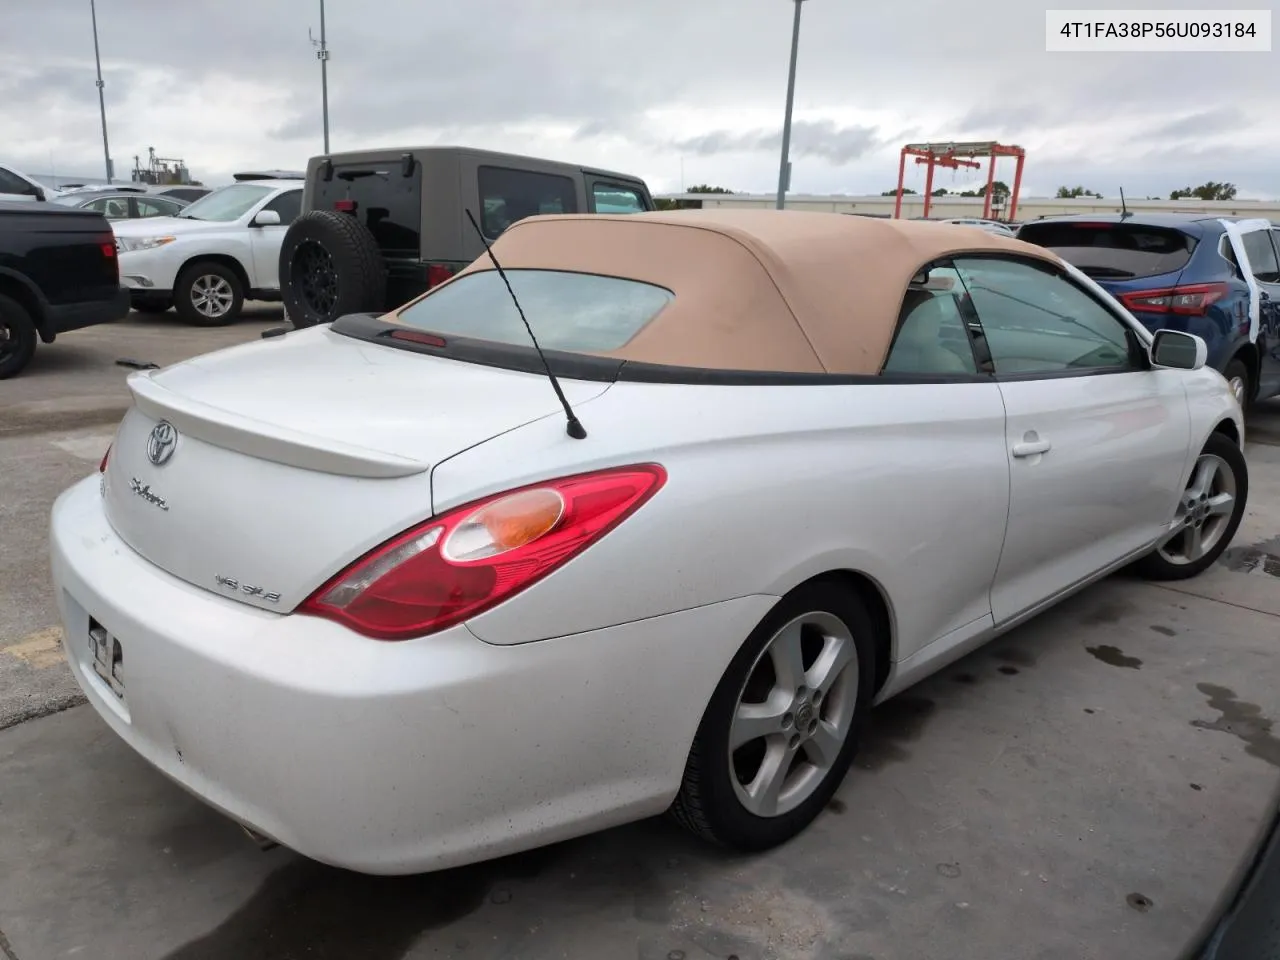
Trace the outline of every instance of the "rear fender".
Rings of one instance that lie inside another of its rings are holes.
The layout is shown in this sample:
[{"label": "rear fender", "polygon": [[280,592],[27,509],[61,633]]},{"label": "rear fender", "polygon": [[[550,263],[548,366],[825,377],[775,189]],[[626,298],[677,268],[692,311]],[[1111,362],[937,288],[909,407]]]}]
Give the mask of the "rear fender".
[{"label": "rear fender", "polygon": [[42,341],[50,344],[55,336],[48,323],[48,304],[38,287],[27,276],[8,268],[0,267],[0,291],[16,300],[26,308],[32,317]]}]

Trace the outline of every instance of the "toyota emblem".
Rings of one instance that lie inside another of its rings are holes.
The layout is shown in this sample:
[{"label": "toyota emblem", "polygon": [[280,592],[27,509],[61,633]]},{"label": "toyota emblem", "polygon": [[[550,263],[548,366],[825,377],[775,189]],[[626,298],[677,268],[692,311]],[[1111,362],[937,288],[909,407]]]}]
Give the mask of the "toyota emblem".
[{"label": "toyota emblem", "polygon": [[168,421],[162,420],[152,428],[147,441],[147,458],[154,466],[162,466],[171,458],[176,449],[177,437],[177,431]]}]

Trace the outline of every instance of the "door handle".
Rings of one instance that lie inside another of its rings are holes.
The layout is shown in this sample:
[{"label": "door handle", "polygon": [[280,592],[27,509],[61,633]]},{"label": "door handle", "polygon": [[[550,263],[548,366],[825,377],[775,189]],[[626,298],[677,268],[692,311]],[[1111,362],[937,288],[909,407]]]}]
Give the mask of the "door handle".
[{"label": "door handle", "polygon": [[1032,456],[1045,453],[1051,449],[1051,443],[1047,440],[1041,440],[1028,441],[1015,444],[1012,448],[1012,455],[1019,458]]}]

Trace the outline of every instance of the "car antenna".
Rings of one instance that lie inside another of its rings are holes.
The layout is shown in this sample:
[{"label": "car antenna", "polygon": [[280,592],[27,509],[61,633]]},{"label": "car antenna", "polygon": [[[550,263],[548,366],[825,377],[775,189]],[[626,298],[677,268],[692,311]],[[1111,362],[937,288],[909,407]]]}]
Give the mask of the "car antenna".
[{"label": "car antenna", "polygon": [[540,359],[547,376],[564,410],[567,420],[566,432],[572,439],[586,439],[587,432],[575,414],[544,354],[504,271],[496,257],[469,207],[465,212],[485,248],[487,255],[504,283]]},{"label": "car antenna", "polygon": [[1122,207],[1121,218],[1124,219],[1129,215],[1125,201],[1123,188],[1121,185],[1120,190],[1120,198]]}]

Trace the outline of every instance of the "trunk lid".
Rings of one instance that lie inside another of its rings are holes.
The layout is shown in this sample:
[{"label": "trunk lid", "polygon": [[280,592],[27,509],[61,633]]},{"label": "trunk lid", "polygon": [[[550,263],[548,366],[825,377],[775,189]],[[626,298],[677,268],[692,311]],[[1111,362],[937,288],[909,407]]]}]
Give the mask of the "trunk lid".
[{"label": "trunk lid", "polygon": [[[324,327],[224,350],[129,379],[135,403],[122,422],[111,451],[104,486],[107,516],[115,530],[135,551],[171,575],[208,590],[265,609],[288,612],[333,573],[371,547],[431,514],[430,468],[454,454],[542,417],[563,414],[546,377],[422,355],[340,336]],[[561,381],[575,407],[603,393],[609,384]]]}]

